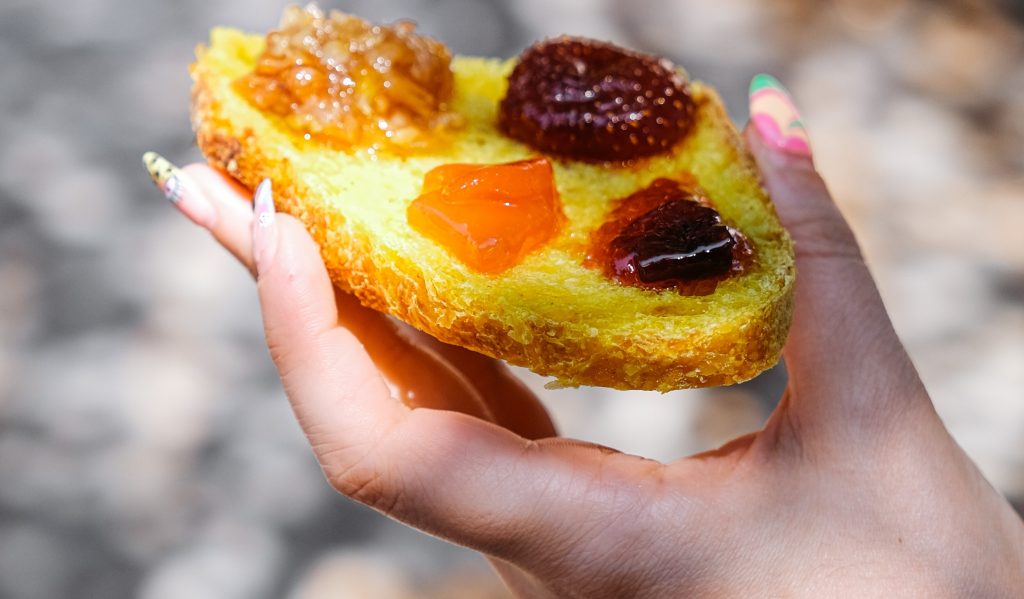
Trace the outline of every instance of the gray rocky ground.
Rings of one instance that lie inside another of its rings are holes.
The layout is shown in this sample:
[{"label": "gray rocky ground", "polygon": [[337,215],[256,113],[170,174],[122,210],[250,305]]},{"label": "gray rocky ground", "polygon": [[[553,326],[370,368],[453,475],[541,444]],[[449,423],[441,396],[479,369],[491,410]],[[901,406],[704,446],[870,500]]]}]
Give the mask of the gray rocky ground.
[{"label": "gray rocky ground", "polygon": [[[504,596],[479,557],[401,527],[328,491],[287,408],[262,342],[254,293],[246,273],[163,201],[139,165],[142,151],[155,148],[181,163],[198,157],[187,125],[188,61],[210,27],[222,23],[262,31],[276,23],[280,2],[5,1],[0,6],[0,598],[25,598],[462,597]],[[508,56],[540,36],[565,32],[598,36],[669,56],[721,90],[737,121],[746,119],[745,85],[757,71],[772,71],[791,87],[804,113],[821,168],[855,227],[898,328],[952,432],[1000,490],[1022,505],[1024,491],[1024,5],[1008,1],[843,0],[595,1],[366,0],[326,4],[376,19],[410,17],[461,53]],[[785,380],[778,369],[743,387],[659,395],[578,390],[543,392],[566,434],[665,459],[708,448],[760,425]]]}]

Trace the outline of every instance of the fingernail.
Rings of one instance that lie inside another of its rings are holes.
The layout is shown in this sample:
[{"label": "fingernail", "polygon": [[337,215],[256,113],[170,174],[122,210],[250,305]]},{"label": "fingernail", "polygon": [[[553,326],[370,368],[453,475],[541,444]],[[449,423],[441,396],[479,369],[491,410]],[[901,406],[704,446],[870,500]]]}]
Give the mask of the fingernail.
[{"label": "fingernail", "polygon": [[257,273],[264,272],[267,266],[273,259],[276,252],[277,242],[277,229],[275,225],[275,209],[270,178],[263,180],[257,188],[254,195],[253,246],[253,256]]},{"label": "fingernail", "polygon": [[776,148],[797,155],[810,157],[811,153],[808,136],[790,95],[780,82],[770,75],[760,73],[752,80],[750,88],[750,109],[751,119],[756,129],[763,139]]},{"label": "fingernail", "polygon": [[158,153],[150,151],[143,155],[142,160],[152,180],[165,196],[174,206],[194,223],[207,229],[211,228],[216,217],[216,212],[210,202],[199,192],[197,187],[191,180],[187,174]]}]

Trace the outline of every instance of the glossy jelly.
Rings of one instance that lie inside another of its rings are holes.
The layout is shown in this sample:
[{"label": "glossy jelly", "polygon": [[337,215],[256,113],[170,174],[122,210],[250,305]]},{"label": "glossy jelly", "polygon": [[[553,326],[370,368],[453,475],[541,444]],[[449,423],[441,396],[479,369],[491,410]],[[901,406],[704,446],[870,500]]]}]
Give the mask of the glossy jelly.
[{"label": "glossy jelly", "polygon": [[683,294],[698,295],[712,293],[720,280],[734,273],[741,272],[749,261],[752,253],[749,243],[739,232],[723,224],[718,213],[707,200],[673,180],[661,178],[654,181],[647,187],[619,200],[606,222],[593,234],[585,265],[603,270],[607,276],[624,285],[655,289],[675,288]]},{"label": "glossy jelly", "polygon": [[558,234],[565,222],[551,164],[543,157],[509,163],[488,165],[472,164],[446,164],[429,171],[425,177],[421,195],[410,204],[407,215],[411,226],[425,236],[439,243],[455,258],[478,272],[497,274],[514,266],[530,253],[542,247]]},{"label": "glossy jelly", "polygon": [[278,115],[300,137],[325,143],[340,149],[380,146],[415,148],[431,141],[437,131],[458,122],[458,118],[447,110],[455,79],[450,68],[451,54],[441,42],[415,33],[413,23],[405,21],[388,26],[374,25],[356,17],[335,11],[326,16],[315,4],[303,8],[292,6],[286,9],[279,29],[268,34],[264,51],[258,58],[254,70],[234,83],[235,89],[261,111]]}]

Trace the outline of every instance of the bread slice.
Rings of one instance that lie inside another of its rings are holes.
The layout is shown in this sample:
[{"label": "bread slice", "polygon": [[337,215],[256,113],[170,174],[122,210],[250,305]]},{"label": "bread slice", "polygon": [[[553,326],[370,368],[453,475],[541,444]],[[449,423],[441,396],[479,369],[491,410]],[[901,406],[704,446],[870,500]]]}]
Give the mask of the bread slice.
[{"label": "bread slice", "polygon": [[[704,84],[690,84],[697,108],[694,129],[672,152],[621,167],[551,158],[568,223],[556,239],[511,269],[494,276],[471,271],[440,246],[412,229],[406,219],[407,206],[420,192],[426,171],[446,163],[500,163],[536,156],[540,153],[501,134],[496,127],[497,109],[514,62],[456,56],[453,108],[465,118],[465,126],[445,149],[403,157],[339,151],[295,137],[275,117],[261,113],[233,90],[232,82],[252,69],[264,46],[264,37],[221,28],[213,30],[209,46],[198,48],[193,77],[192,119],[199,147],[210,162],[252,189],[265,177],[272,178],[279,208],[301,219],[319,244],[332,281],[340,288],[355,294],[363,304],[390,314],[438,338],[552,376],[557,386],[595,385],[615,388],[660,390],[730,384],[751,378],[776,363],[790,324],[795,276],[792,245],[759,181],[758,172],[715,92]],[[644,187],[659,177],[677,178],[689,172],[713,201],[724,221],[742,232],[754,247],[755,261],[744,274],[723,280],[711,295],[691,296],[619,285],[597,270],[582,265],[587,238],[605,219],[615,200]]]}]

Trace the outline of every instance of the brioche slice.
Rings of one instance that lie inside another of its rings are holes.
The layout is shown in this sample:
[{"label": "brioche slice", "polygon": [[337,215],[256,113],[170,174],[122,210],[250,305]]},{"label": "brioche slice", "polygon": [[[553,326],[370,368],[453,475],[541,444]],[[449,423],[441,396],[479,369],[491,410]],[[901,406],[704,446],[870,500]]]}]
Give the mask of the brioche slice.
[{"label": "brioche slice", "polygon": [[[792,245],[759,181],[759,175],[715,92],[703,83],[690,83],[696,118],[687,138],[669,151],[624,167],[551,158],[567,223],[555,239],[502,274],[485,274],[472,270],[439,245],[409,227],[407,206],[420,194],[426,172],[447,163],[503,163],[543,154],[508,137],[497,129],[497,112],[515,62],[457,56],[452,63],[455,80],[451,107],[465,122],[450,144],[439,149],[402,156],[336,150],[294,135],[277,117],[260,112],[234,90],[232,82],[251,71],[265,44],[264,37],[221,28],[213,30],[209,46],[198,48],[193,77],[192,119],[199,147],[210,162],[252,189],[266,176],[273,180],[278,208],[301,219],[319,244],[332,281],[368,306],[390,314],[438,338],[555,377],[557,386],[595,385],[623,389],[660,390],[730,384],[749,379],[776,363],[790,324],[795,276]],[[676,291],[644,289],[618,284],[598,270],[583,265],[586,241],[605,220],[616,201],[662,177],[675,178],[692,175],[714,203],[724,222],[741,231],[755,251],[753,261],[742,274],[723,279],[709,295],[685,295]]]}]

